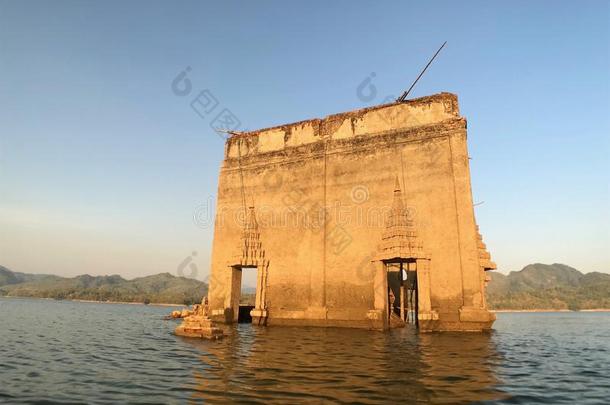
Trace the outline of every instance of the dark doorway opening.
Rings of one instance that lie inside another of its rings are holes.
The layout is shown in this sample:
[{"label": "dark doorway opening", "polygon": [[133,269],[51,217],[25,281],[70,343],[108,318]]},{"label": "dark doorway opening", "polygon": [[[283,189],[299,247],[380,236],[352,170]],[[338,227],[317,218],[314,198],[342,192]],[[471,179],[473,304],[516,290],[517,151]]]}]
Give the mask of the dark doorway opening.
[{"label": "dark doorway opening", "polygon": [[417,275],[416,267],[414,262],[406,261],[398,261],[396,262],[386,262],[387,274],[387,288],[388,312],[387,314],[390,328],[400,327],[410,323],[418,326],[418,298]]},{"label": "dark doorway opening", "polygon": [[387,274],[388,280],[388,306],[390,314],[400,315],[401,299],[401,274],[398,270],[397,266],[389,266],[389,270]]},{"label": "dark doorway opening", "polygon": [[239,306],[237,322],[240,323],[251,323],[252,321],[251,310],[255,308],[256,293],[257,287],[256,280],[257,282],[257,267],[241,267],[241,274],[240,291],[239,302]]},{"label": "dark doorway opening", "polygon": [[252,321],[251,310],[254,309],[254,305],[246,305],[240,304],[239,309],[238,319],[238,323],[251,323]]}]

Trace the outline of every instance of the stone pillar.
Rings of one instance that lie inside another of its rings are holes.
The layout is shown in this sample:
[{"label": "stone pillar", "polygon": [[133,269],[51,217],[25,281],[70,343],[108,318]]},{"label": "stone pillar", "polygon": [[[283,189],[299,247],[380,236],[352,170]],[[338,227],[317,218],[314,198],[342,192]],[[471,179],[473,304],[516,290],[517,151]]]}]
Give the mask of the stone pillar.
[{"label": "stone pillar", "polygon": [[[400,289],[400,316],[403,321],[405,320],[405,290],[403,282],[401,282]],[[401,276],[402,278],[402,273]]]},{"label": "stone pillar", "polygon": [[416,265],[418,300],[418,319],[426,319],[426,317],[422,317],[422,315],[426,315],[431,313],[431,292],[429,260],[425,259],[417,259]]},{"label": "stone pillar", "polygon": [[266,308],[266,290],[267,264],[262,264],[257,267],[257,282],[255,304],[255,308],[251,310],[250,314],[252,318],[252,323],[260,325],[265,324],[268,314]]},{"label": "stone pillar", "polygon": [[376,266],[373,281],[374,309],[368,311],[367,317],[371,322],[372,327],[376,329],[389,329],[388,310],[388,294],[387,271],[385,263],[381,261],[375,263]]},{"label": "stone pillar", "polygon": [[480,276],[481,284],[480,282],[482,294],[482,306],[485,308],[487,308],[487,306],[485,294],[485,290],[486,274],[485,270],[481,267],[480,270]]},{"label": "stone pillar", "polygon": [[263,278],[264,266],[257,266],[257,280],[255,296],[255,308],[258,309],[262,309],[263,307],[263,287],[264,289]]},{"label": "stone pillar", "polygon": [[436,329],[434,321],[438,321],[439,317],[438,313],[431,308],[431,293],[430,270],[430,259],[417,259],[416,263],[417,269],[418,302],[417,324],[421,332],[431,331]]},{"label": "stone pillar", "polygon": [[386,312],[388,304],[387,279],[387,272],[386,263],[380,262],[377,267],[375,274],[374,285],[375,309],[382,309]]},{"label": "stone pillar", "polygon": [[[405,321],[405,289],[404,285],[403,274],[404,270],[403,263],[401,262],[399,267],[400,281],[400,289],[399,293],[400,305],[400,316],[401,320]],[[408,265],[407,263],[407,267],[408,269]]]},{"label": "stone pillar", "polygon": [[241,292],[241,284],[242,272],[241,268],[236,266],[231,266],[231,281],[229,289],[229,296],[228,294],[229,301],[228,306],[225,311],[228,312],[228,317],[227,322],[229,323],[238,321],[239,309],[239,303]]}]

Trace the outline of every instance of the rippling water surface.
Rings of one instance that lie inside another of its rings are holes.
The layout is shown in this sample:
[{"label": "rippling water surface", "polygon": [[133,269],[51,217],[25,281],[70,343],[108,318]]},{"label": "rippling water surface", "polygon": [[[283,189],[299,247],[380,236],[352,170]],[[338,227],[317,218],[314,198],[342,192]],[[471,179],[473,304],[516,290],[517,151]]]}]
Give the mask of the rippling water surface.
[{"label": "rippling water surface", "polygon": [[177,322],[161,320],[170,308],[134,305],[81,303],[42,300],[0,299],[0,402],[36,402],[141,403],[227,402],[294,403],[357,402],[361,403],[418,402],[457,403],[463,402],[540,403],[607,403],[610,391],[610,313],[499,313],[494,332],[487,334],[417,334],[410,328],[385,333],[361,330],[309,328],[260,328],[244,325],[226,328],[227,338],[214,342],[180,338],[171,334]]}]

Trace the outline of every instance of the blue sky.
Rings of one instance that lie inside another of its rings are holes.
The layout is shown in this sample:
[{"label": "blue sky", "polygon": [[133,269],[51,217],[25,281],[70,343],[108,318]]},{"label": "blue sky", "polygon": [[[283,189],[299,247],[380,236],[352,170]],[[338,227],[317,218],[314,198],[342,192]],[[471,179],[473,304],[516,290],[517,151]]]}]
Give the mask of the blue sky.
[{"label": "blue sky", "polygon": [[[193,212],[216,195],[218,169],[223,155],[223,140],[210,129],[210,117],[199,117],[188,104],[193,97],[178,97],[170,90],[173,79],[188,66],[194,94],[208,88],[249,130],[374,105],[408,87],[436,48],[447,39],[447,46],[411,94],[415,97],[446,91],[458,94],[462,113],[468,120],[473,190],[478,224],[501,271],[517,270],[531,262],[561,262],[585,271],[610,271],[609,202],[610,163],[609,3],[605,1],[561,2],[261,2],[170,2],[0,1],[0,263],[17,271],[62,274],[119,274],[129,277],[166,272],[175,273],[187,262],[201,280],[207,275],[213,229],[194,225]],[[364,102],[355,94],[359,84],[374,71],[377,97]]]}]

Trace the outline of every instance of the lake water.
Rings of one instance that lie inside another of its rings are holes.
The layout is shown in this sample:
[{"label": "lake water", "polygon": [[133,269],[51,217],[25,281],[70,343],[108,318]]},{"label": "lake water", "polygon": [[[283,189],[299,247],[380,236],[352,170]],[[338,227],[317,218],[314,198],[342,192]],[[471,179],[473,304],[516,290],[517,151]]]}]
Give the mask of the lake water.
[{"label": "lake water", "polygon": [[244,324],[226,329],[228,336],[221,341],[204,341],[181,338],[172,334],[177,322],[161,320],[172,308],[149,306],[0,298],[0,402],[168,403],[201,402],[218,403],[235,402],[286,403],[407,403],[420,402],[453,403],[481,402],[496,403],[608,403],[610,394],[610,313],[500,313],[491,334],[417,334],[409,328],[384,333],[360,330],[311,328],[259,328]]}]

